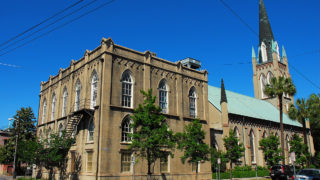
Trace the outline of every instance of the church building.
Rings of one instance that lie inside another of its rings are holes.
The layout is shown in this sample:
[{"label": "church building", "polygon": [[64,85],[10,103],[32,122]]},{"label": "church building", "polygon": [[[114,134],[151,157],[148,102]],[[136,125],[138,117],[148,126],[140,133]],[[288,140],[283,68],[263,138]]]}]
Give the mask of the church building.
[{"label": "church building", "polygon": [[[264,92],[265,86],[270,83],[271,77],[283,77],[287,78],[291,77],[289,72],[288,59],[284,47],[282,47],[282,56],[280,55],[279,46],[274,37],[263,0],[259,0],[259,37],[258,58],[256,55],[254,47],[252,47],[253,84],[255,98],[225,90],[223,80],[220,88],[215,87],[208,85],[209,111],[210,133],[211,146],[215,147],[220,150],[224,150],[222,138],[229,135],[229,129],[234,130],[241,143],[243,143],[245,148],[244,156],[241,160],[242,165],[253,165],[266,166],[264,159],[263,153],[259,148],[259,141],[272,133],[280,138],[279,99],[268,97]],[[283,97],[283,112],[285,155],[286,164],[292,163],[289,158],[290,145],[289,142],[294,133],[303,136],[303,129],[301,124],[295,120],[290,119],[287,115],[290,105],[294,103],[294,98],[286,94]],[[310,126],[307,120],[306,125],[308,133],[307,137],[309,150],[310,154],[314,154],[313,139],[310,133]]]},{"label": "church building", "polygon": [[[76,139],[69,152],[67,170],[68,177],[88,180],[93,179],[105,180],[112,179],[130,180],[134,177],[141,179],[147,179],[147,162],[141,158],[137,164],[131,162],[135,154],[128,150],[131,140],[127,135],[133,132],[130,126],[132,122],[130,117],[139,104],[143,103],[143,96],[139,90],[153,89],[153,94],[157,97],[156,104],[162,108],[162,113],[166,118],[169,128],[176,132],[182,132],[185,126],[196,118],[201,120],[203,129],[206,133],[205,142],[215,148],[223,150],[223,139],[232,128],[245,147],[245,154],[241,160],[243,165],[253,165],[266,166],[263,157],[263,153],[259,148],[259,141],[273,133],[280,136],[278,101],[274,98],[270,98],[263,93],[266,84],[270,83],[271,77],[290,77],[287,57],[283,47],[281,57],[278,44],[274,38],[263,1],[260,0],[259,11],[259,46],[257,56],[253,47],[252,54],[254,98],[226,90],[224,85],[228,86],[228,82],[221,82],[221,88],[208,85],[208,72],[201,69],[201,62],[192,58],[188,58],[175,62],[159,58],[155,53],[149,51],[141,52],[118,45],[110,38],[103,38],[100,45],[92,51],[86,50],[82,58],[76,61],[72,60],[69,67],[62,69],[54,76],[50,76],[48,81],[41,83],[37,133],[40,141],[54,133],[61,133],[63,129],[71,136]],[[179,179],[190,180],[195,178],[197,169],[199,173],[198,179],[211,179],[211,162],[200,162],[198,166],[194,164],[182,163],[180,158],[184,152],[175,149],[173,158],[169,157],[157,161],[153,168],[153,175],[158,179]],[[290,148],[289,141],[293,134],[297,133],[302,135],[302,125],[295,120],[290,119],[286,113],[289,106],[294,101],[292,96],[284,95],[284,113],[283,118],[285,133],[285,142],[286,162],[290,163],[288,152]],[[313,141],[309,129],[309,125],[307,121],[309,150],[314,155]],[[44,169],[37,169],[41,170],[44,178],[48,177],[48,171]],[[56,179],[60,175],[56,174]]]}]

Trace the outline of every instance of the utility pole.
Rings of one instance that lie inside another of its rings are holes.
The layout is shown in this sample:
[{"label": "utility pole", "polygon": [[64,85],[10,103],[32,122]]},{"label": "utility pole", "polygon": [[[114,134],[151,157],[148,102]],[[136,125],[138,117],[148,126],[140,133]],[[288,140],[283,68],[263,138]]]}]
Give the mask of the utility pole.
[{"label": "utility pole", "polygon": [[18,147],[18,143],[20,128],[20,119],[15,119],[16,122],[16,120],[18,121],[18,125],[16,126],[19,126],[15,128],[17,128],[16,137],[15,151],[14,158],[13,171],[14,169],[13,175],[13,179],[16,179],[17,171],[16,173],[17,161],[18,157],[17,156]]}]

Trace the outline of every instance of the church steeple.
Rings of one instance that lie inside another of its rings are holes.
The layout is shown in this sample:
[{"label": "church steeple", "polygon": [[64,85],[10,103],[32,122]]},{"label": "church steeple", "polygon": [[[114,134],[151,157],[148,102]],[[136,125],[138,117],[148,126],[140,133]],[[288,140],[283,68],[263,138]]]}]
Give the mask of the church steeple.
[{"label": "church steeple", "polygon": [[[267,55],[264,55],[265,52],[259,52],[259,58],[260,62],[271,61],[272,61],[272,45],[274,42],[274,38],[270,23],[268,17],[263,0],[259,0],[259,47],[261,47],[261,50],[266,51],[266,54]],[[264,59],[265,56],[268,58]]]}]

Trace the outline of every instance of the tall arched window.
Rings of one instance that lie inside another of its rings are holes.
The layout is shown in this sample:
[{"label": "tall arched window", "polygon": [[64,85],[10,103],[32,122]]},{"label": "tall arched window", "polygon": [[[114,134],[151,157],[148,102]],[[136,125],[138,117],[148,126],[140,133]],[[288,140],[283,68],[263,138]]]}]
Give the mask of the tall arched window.
[{"label": "tall arched window", "polygon": [[49,144],[51,140],[51,134],[52,132],[51,127],[49,127],[47,135],[48,140]]},{"label": "tall arched window", "polygon": [[125,71],[122,75],[121,81],[122,83],[122,106],[128,107],[132,107],[132,95],[133,87],[132,89],[133,82],[130,71]]},{"label": "tall arched window", "polygon": [[94,120],[92,119],[89,124],[88,129],[88,141],[93,141],[94,139]]},{"label": "tall arched window", "polygon": [[129,134],[133,133],[132,132],[132,128],[130,127],[131,121],[131,119],[127,116],[122,122],[121,129],[122,127],[122,137],[121,141],[124,142],[131,142],[131,137],[129,137]]},{"label": "tall arched window", "polygon": [[52,100],[51,115],[51,121],[54,120],[55,116],[56,102],[56,96],[54,92],[52,96]]},{"label": "tall arched window", "polygon": [[261,54],[262,62],[267,62],[267,50],[266,46],[264,42],[262,42],[261,45]]},{"label": "tall arched window", "polygon": [[254,140],[255,136],[254,135],[253,130],[251,130],[249,138],[250,138],[250,148],[251,158],[251,162],[254,163],[256,162],[255,155],[255,145]]},{"label": "tall arched window", "polygon": [[192,87],[189,92],[189,105],[190,117],[191,117],[195,118],[197,114],[197,110],[196,105],[197,107],[196,97],[197,99],[196,91],[194,87]]},{"label": "tall arched window", "polygon": [[270,84],[271,82],[271,78],[272,80],[273,76],[272,72],[269,71],[267,74],[267,84]]},{"label": "tall arched window", "polygon": [[267,84],[266,81],[266,79],[264,74],[261,74],[260,77],[260,84],[261,94],[261,98],[266,98],[266,96],[264,92],[266,84]]},{"label": "tall arched window", "polygon": [[39,133],[39,139],[41,143],[43,139],[43,137],[42,130],[40,130]]},{"label": "tall arched window", "polygon": [[239,131],[237,127],[235,127],[234,130],[236,137],[239,139],[240,136]]},{"label": "tall arched window", "polygon": [[286,146],[288,154],[289,163],[291,163],[290,152],[290,139],[288,135],[286,137]]},{"label": "tall arched window", "polygon": [[67,102],[68,94],[66,86],[63,91],[63,95],[62,110],[62,117],[66,116]]},{"label": "tall arched window", "polygon": [[42,118],[42,123],[46,122],[45,121],[46,114],[47,108],[47,103],[45,98],[43,104]]},{"label": "tall arched window", "polygon": [[168,113],[168,91],[166,83],[166,82],[163,78],[159,84],[159,88],[158,86],[159,92],[159,106],[161,107],[162,111],[162,113]]},{"label": "tall arched window", "polygon": [[262,138],[266,138],[267,136],[266,130],[265,132],[264,130],[262,137]]},{"label": "tall arched window", "polygon": [[80,109],[80,100],[81,86],[80,80],[78,79],[76,83],[76,87],[75,98],[75,103],[74,110],[77,111]]},{"label": "tall arched window", "polygon": [[90,108],[92,109],[96,106],[97,98],[97,94],[98,78],[97,74],[95,71],[92,73],[91,84],[91,99]]},{"label": "tall arched window", "polygon": [[61,137],[62,136],[63,126],[61,122],[59,125],[59,137]]}]

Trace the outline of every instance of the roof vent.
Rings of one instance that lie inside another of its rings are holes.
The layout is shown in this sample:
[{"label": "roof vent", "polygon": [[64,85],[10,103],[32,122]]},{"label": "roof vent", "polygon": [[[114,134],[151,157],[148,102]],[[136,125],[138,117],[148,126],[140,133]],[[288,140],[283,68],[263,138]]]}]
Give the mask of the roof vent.
[{"label": "roof vent", "polygon": [[197,70],[200,70],[201,66],[201,62],[198,60],[188,57],[189,58],[186,58],[182,60],[178,61],[181,62],[182,65],[189,68]]}]

